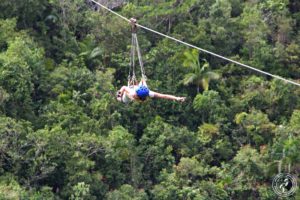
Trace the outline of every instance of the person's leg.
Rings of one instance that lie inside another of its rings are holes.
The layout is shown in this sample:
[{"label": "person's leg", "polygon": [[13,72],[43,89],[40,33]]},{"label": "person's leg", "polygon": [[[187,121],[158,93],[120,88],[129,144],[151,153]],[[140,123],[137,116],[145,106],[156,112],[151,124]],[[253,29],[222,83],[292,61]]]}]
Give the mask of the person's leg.
[{"label": "person's leg", "polygon": [[125,92],[128,93],[129,93],[130,90],[131,89],[126,86],[122,86],[120,90],[119,89],[120,93],[120,94],[122,97]]},{"label": "person's leg", "polygon": [[123,97],[124,94],[129,95],[130,95],[130,88],[126,86],[122,86],[120,90],[118,91],[118,95],[116,96],[121,97]]},{"label": "person's leg", "polygon": [[126,104],[127,104],[133,100],[130,98],[129,97],[125,92],[122,97],[122,102]]},{"label": "person's leg", "polygon": [[133,100],[135,99],[131,96],[130,91],[131,89],[130,88],[126,86],[122,86],[118,93],[118,95],[117,100],[119,101],[123,101],[121,102],[127,103],[132,100]]}]

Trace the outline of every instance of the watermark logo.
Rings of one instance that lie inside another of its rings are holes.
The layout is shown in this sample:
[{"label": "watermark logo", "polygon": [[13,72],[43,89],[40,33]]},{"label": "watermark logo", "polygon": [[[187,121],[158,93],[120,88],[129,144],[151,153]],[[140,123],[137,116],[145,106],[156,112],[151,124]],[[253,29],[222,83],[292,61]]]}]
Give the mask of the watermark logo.
[{"label": "watermark logo", "polygon": [[278,173],[273,179],[272,183],[272,187],[274,191],[278,196],[283,197],[288,197],[292,195],[296,192],[297,188],[297,181],[296,177],[288,173]]}]

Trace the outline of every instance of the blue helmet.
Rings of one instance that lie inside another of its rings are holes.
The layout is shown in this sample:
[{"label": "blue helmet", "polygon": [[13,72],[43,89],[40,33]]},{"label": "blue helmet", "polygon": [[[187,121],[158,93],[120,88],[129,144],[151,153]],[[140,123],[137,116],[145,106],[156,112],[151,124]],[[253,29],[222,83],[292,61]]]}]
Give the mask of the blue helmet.
[{"label": "blue helmet", "polygon": [[145,100],[148,95],[149,97],[149,90],[147,86],[141,85],[136,89],[136,91],[137,95],[140,99]]}]

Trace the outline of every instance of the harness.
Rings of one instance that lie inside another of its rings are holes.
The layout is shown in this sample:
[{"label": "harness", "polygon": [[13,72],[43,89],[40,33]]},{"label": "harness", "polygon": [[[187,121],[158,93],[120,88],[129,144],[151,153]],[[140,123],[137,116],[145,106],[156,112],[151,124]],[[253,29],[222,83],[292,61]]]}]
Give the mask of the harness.
[{"label": "harness", "polygon": [[141,73],[142,79],[146,80],[147,79],[145,73],[142,57],[138,41],[137,34],[137,27],[136,23],[137,23],[136,19],[132,18],[130,19],[131,23],[131,29],[132,37],[131,48],[130,59],[130,63],[128,79],[128,87],[132,87],[137,84],[137,82],[135,70],[135,65],[136,53],[138,58],[141,71]]}]

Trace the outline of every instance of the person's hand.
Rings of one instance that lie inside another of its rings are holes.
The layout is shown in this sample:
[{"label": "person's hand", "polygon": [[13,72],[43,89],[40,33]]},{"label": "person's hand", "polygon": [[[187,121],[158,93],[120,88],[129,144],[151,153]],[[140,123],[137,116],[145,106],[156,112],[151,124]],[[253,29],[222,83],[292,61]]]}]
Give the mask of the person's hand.
[{"label": "person's hand", "polygon": [[183,102],[186,100],[186,97],[178,97],[177,96],[176,101]]}]

